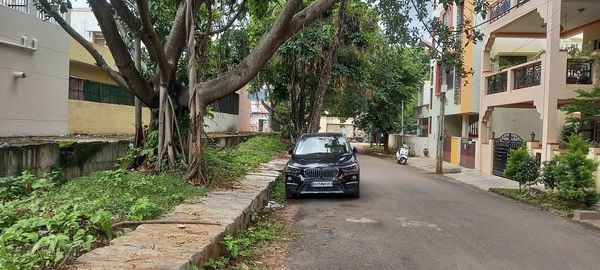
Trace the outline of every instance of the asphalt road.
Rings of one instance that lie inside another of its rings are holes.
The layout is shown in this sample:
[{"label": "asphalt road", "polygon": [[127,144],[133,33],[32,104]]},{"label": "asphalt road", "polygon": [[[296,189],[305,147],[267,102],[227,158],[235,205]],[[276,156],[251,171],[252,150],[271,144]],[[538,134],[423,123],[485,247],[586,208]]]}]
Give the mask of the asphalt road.
[{"label": "asphalt road", "polygon": [[502,269],[600,269],[600,233],[552,214],[455,181],[449,178],[430,175],[411,167],[398,165],[393,161],[363,155],[359,157],[361,168],[361,199],[322,196],[290,201],[300,205],[295,224],[299,236],[290,246],[286,263],[290,269]]}]

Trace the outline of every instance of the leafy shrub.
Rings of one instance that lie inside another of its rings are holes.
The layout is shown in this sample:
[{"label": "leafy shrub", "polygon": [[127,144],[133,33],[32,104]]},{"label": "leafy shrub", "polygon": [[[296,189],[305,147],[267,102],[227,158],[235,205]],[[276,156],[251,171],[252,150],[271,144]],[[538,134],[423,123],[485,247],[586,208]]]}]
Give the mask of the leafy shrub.
[{"label": "leafy shrub", "polygon": [[558,182],[555,175],[554,170],[556,166],[557,162],[555,158],[551,160],[545,161],[543,162],[543,166],[541,170],[541,176],[539,180],[540,183],[544,184],[545,188],[550,190],[552,191],[558,188]]},{"label": "leafy shrub", "polygon": [[37,191],[46,191],[52,189],[58,182],[61,177],[61,173],[57,171],[45,174],[39,178],[25,170],[17,177],[4,177],[0,178],[0,201],[8,201],[16,199],[24,195],[27,195],[32,192]]},{"label": "leafy shrub", "polygon": [[506,167],[504,171],[504,176],[515,181],[519,182],[520,189],[525,185],[530,185],[534,183],[537,179],[539,175],[539,169],[536,162],[535,157],[529,154],[528,150],[524,146],[519,148],[510,150],[508,157],[507,163]]},{"label": "leafy shrub", "polygon": [[579,205],[592,206],[598,199],[595,190],[596,185],[594,173],[597,169],[598,164],[587,157],[590,144],[579,135],[571,136],[566,144],[568,149],[566,152],[561,153],[555,157],[556,164],[552,171],[558,183],[558,188],[554,195],[561,199]]},{"label": "leafy shrub", "polygon": [[[45,191],[39,190],[2,204],[0,208],[0,269],[25,269],[54,268],[68,258],[88,250],[101,238],[111,239],[113,235],[111,226],[114,219],[130,219],[137,220],[155,217],[187,198],[200,195],[206,192],[206,188],[188,184],[175,175],[169,174],[154,176],[147,176],[137,173],[127,173],[121,169],[94,173],[88,176],[76,178],[61,186]],[[39,181],[34,177],[33,182]]]}]

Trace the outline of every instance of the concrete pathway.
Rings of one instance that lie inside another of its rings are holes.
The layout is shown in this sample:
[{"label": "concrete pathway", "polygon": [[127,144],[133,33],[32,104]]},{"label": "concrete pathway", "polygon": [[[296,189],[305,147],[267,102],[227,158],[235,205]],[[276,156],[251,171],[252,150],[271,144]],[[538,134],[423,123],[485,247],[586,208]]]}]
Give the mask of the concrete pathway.
[{"label": "concrete pathway", "polygon": [[[444,161],[443,167],[444,175],[456,180],[476,187],[486,191],[492,188],[518,188],[519,186],[517,182],[504,178],[493,175],[484,174],[473,169],[469,169],[461,167],[445,162]],[[415,157],[411,157],[409,160],[408,165],[431,173],[435,172],[435,158]]]},{"label": "concrete pathway", "polygon": [[[180,204],[171,211],[157,219],[164,221],[182,221],[174,224],[144,224],[139,226],[132,232],[124,236],[112,240],[108,246],[95,249],[79,257],[71,269],[83,270],[148,269],[169,269],[186,270],[192,265],[201,265],[209,258],[216,258],[221,254],[222,249],[218,242],[225,236],[245,227],[249,221],[252,210],[262,207],[269,198],[273,183],[287,161],[279,159],[261,165],[256,172],[248,174],[245,180],[240,182],[234,189],[215,191],[206,196]],[[190,224],[183,221],[203,221],[218,222],[219,225],[210,225]]]}]

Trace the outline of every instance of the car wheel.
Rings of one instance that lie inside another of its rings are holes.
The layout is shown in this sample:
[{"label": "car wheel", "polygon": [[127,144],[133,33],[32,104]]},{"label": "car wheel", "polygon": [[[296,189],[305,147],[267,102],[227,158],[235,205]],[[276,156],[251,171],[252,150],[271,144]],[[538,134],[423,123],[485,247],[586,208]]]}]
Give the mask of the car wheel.
[{"label": "car wheel", "polygon": [[286,188],[285,191],[286,199],[294,199],[298,197]]},{"label": "car wheel", "polygon": [[355,199],[356,199],[360,198],[360,189],[358,186],[356,192],[352,193],[351,197]]}]

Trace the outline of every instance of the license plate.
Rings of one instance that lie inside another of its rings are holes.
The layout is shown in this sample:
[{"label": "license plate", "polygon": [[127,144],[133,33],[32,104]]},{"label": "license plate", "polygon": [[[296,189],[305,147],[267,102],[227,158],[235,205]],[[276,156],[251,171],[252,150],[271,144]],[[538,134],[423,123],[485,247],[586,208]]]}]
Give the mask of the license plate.
[{"label": "license plate", "polygon": [[333,187],[333,182],[331,181],[322,181],[318,182],[312,182],[312,187]]}]

